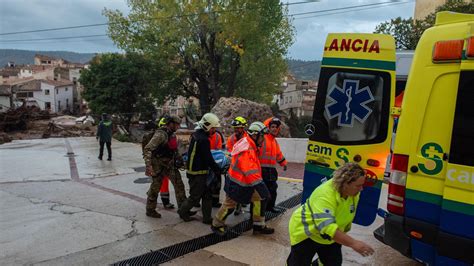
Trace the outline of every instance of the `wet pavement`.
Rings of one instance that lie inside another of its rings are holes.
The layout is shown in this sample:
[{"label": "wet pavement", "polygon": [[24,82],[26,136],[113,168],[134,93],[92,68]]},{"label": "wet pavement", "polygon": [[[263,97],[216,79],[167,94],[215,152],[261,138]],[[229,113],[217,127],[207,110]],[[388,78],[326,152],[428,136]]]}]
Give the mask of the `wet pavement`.
[{"label": "wet pavement", "polygon": [[[143,173],[143,160],[141,156],[141,145],[113,141],[113,161],[97,160],[98,144],[94,138],[54,138],[48,139],[15,141],[0,145],[0,265],[99,265],[110,264],[199,237],[210,233],[209,226],[201,223],[199,212],[196,221],[184,223],[173,210],[160,209],[162,219],[147,218],[144,213],[146,194],[149,185]],[[169,261],[167,265],[283,265],[289,251],[287,222],[292,212],[287,212],[269,222],[277,231],[275,235],[254,237],[248,231],[238,238],[210,246]],[[378,252],[374,255],[365,259],[350,250],[344,249],[344,265],[415,265],[412,261],[404,258],[396,252],[376,241],[371,232],[382,222],[379,218],[371,227],[354,226],[351,234],[372,244]],[[298,194],[302,189],[303,164],[290,164],[287,172],[280,171],[282,178],[279,182],[279,202]],[[229,225],[234,225],[250,217],[248,213],[238,216],[231,215],[228,220]],[[170,186],[171,200],[175,202],[172,185]],[[185,186],[187,181],[183,174]]]}]

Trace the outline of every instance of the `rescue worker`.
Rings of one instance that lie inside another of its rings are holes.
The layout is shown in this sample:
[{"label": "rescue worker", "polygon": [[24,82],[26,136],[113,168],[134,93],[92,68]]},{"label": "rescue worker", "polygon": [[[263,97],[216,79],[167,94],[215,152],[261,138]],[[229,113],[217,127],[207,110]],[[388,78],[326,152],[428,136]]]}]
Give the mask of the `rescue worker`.
[{"label": "rescue worker", "polygon": [[245,129],[248,125],[247,124],[247,120],[240,116],[236,116],[231,122],[231,126],[233,129],[234,133],[228,138],[226,147],[228,152],[232,152],[233,147],[237,141],[238,141],[246,135]]},{"label": "rescue worker", "polygon": [[[163,179],[159,194],[162,202],[165,209],[174,209],[174,203],[173,205],[170,201],[169,184],[169,177],[167,176],[166,175]],[[166,125],[166,118],[168,117],[162,117],[159,121],[158,126],[159,128],[167,126]],[[176,141],[176,145],[177,143],[177,138],[175,134],[171,135],[175,140],[171,140],[172,142]]]},{"label": "rescue worker", "polygon": [[278,183],[277,185],[278,173],[276,167],[278,163],[282,167],[285,172],[287,169],[287,162],[280,149],[280,147],[276,139],[276,137],[279,133],[281,125],[281,120],[275,117],[270,117],[272,118],[267,119],[264,123],[269,129],[270,134],[266,134],[262,147],[259,151],[259,158],[262,169],[262,176],[264,181],[266,185],[269,190],[271,196],[269,200],[268,199],[267,210],[276,213],[281,212],[275,208],[277,193]]},{"label": "rescue worker", "polygon": [[[234,144],[244,137],[248,135],[247,134],[244,129],[248,126],[247,121],[246,119],[240,116],[236,116],[231,122],[231,126],[233,129],[234,133],[228,138],[227,143],[227,151],[231,154]],[[235,207],[234,215],[240,215],[242,212],[242,207],[246,207],[246,204],[242,205],[243,204],[237,204],[236,209]]]},{"label": "rescue worker", "polygon": [[112,121],[110,121],[107,114],[103,112],[102,117],[102,118],[98,126],[96,135],[96,139],[99,141],[100,147],[98,159],[102,160],[104,147],[104,143],[106,145],[108,156],[108,161],[111,161],[112,157],[111,143],[112,139]]},{"label": "rescue worker", "polygon": [[248,129],[248,135],[239,140],[233,147],[231,163],[228,174],[229,178],[226,182],[224,189],[226,193],[226,197],[221,207],[218,211],[212,222],[211,230],[219,235],[226,235],[227,229],[225,222],[226,218],[233,212],[237,204],[252,203],[252,208],[253,234],[273,234],[275,229],[265,226],[265,206],[269,193],[262,179],[260,165],[258,158],[258,147],[262,144],[264,137],[268,130],[262,122],[253,122]]},{"label": "rescue worker", "polygon": [[209,136],[215,132],[216,128],[220,126],[218,117],[212,113],[207,113],[203,115],[191,137],[190,143],[187,155],[187,172],[186,174],[189,180],[190,192],[190,196],[182,205],[178,211],[180,218],[187,222],[192,220],[190,213],[190,211],[202,198],[202,209],[203,223],[207,224],[211,224],[212,220],[211,214],[212,208],[212,199],[211,192],[207,185],[207,180],[210,169],[213,171],[215,175],[220,176],[220,169],[212,156],[210,148]]},{"label": "rescue worker", "polygon": [[225,139],[222,133],[218,130],[216,130],[213,134],[209,136],[209,138],[211,150],[218,150],[225,149]]},{"label": "rescue worker", "polygon": [[[221,176],[216,176],[210,184],[209,186],[211,190],[212,198],[212,207],[215,208],[219,208],[222,204],[219,202],[221,186],[221,180],[222,180]],[[213,134],[209,136],[210,145],[210,149],[213,150],[221,150],[225,149],[225,139],[222,133],[216,129],[216,130]]]},{"label": "rescue worker", "polygon": [[168,177],[175,189],[175,193],[178,206],[179,208],[186,198],[184,185],[181,178],[176,161],[180,159],[177,150],[177,145],[176,138],[172,138],[174,134],[179,127],[181,120],[179,117],[173,115],[168,117],[167,116],[166,126],[157,129],[149,142],[144,149],[144,158],[146,166],[146,170],[145,174],[152,177],[152,182],[147,193],[146,214],[148,217],[159,218],[162,216],[156,211],[157,199],[164,177]]},{"label": "rescue worker", "polygon": [[369,245],[361,241],[356,240],[347,234],[351,227],[352,222],[355,216],[360,193],[365,182],[365,172],[357,163],[347,163],[334,171],[332,179],[324,183],[315,189],[311,195],[302,206],[295,210],[290,219],[289,226],[289,231],[291,246],[291,252],[287,260],[287,265],[291,266],[298,265],[318,265],[312,263],[313,256],[317,253],[319,262],[326,266],[331,265],[342,265],[342,260],[341,245],[347,246],[364,256],[372,255],[374,251]]}]

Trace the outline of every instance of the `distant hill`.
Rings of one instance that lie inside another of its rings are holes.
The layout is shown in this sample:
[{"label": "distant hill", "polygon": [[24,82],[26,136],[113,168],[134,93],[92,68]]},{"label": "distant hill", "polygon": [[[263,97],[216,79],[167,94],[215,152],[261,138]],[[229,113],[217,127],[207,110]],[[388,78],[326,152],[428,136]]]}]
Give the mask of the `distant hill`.
[{"label": "distant hill", "polygon": [[[64,51],[35,51],[27,50],[5,49],[0,49],[0,68],[5,66],[9,61],[13,61],[16,65],[29,64],[34,64],[34,58],[35,54],[41,54],[51,56],[57,58],[62,58],[71,62],[78,63],[85,63],[91,60],[96,55],[92,53],[79,53]],[[289,70],[298,80],[318,80],[321,63],[321,61],[311,61],[288,59]]]},{"label": "distant hill", "polygon": [[302,60],[288,59],[287,62],[288,62],[289,70],[298,80],[318,80],[319,78],[319,74],[321,65],[321,61],[308,61]]},{"label": "distant hill", "polygon": [[29,64],[34,64],[34,58],[35,54],[39,54],[51,56],[57,58],[62,58],[68,61],[75,63],[85,63],[91,60],[96,54],[90,53],[79,53],[63,51],[33,51],[27,50],[5,49],[0,49],[0,67],[5,66],[9,61],[13,61],[16,65]]}]

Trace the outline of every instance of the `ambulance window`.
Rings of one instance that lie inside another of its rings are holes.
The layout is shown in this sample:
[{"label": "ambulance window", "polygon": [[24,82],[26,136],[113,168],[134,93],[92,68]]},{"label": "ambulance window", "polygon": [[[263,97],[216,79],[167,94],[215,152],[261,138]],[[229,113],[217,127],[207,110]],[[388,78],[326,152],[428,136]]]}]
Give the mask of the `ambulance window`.
[{"label": "ambulance window", "polygon": [[449,158],[449,162],[452,163],[462,165],[474,166],[474,107],[474,71],[462,71],[460,77],[458,92],[457,96],[455,113]]},{"label": "ambulance window", "polygon": [[371,71],[367,70],[343,69],[337,69],[323,68],[321,71],[320,85],[318,89],[313,117],[313,122],[316,128],[314,136],[310,139],[335,144],[363,144],[378,143],[382,142],[386,139],[389,113],[390,93],[390,75],[386,72]]}]

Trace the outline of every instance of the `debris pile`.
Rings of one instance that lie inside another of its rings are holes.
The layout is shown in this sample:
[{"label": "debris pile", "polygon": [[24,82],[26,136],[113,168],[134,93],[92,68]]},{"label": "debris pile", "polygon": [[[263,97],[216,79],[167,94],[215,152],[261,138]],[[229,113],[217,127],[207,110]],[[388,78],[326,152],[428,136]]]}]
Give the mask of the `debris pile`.
[{"label": "debris pile", "polygon": [[76,121],[77,118],[72,116],[65,116],[51,117],[52,115],[47,111],[41,110],[36,107],[29,107],[23,106],[15,109],[11,109],[4,113],[0,113],[0,144],[11,141],[13,139],[32,139],[54,137],[66,137],[89,136],[94,136],[96,129],[92,124],[93,120],[89,118],[83,119],[83,121]]},{"label": "debris pile", "polygon": [[[255,121],[262,121],[262,122],[273,115],[271,109],[268,105],[254,102],[245,99],[233,97],[229,98],[222,97],[216,104],[212,109],[211,112],[217,115],[221,121],[222,130],[225,135],[229,135],[233,133],[231,126],[231,120],[237,116],[241,116],[247,119],[249,124]],[[289,127],[283,122],[280,133],[280,137],[290,137]]]},{"label": "debris pile", "polygon": [[10,109],[6,112],[0,114],[0,131],[7,132],[22,130],[27,130],[28,124],[31,121],[45,119],[49,119],[50,115],[48,111],[41,111],[38,107],[32,106],[26,107],[28,106],[22,106],[15,109]]}]

